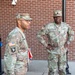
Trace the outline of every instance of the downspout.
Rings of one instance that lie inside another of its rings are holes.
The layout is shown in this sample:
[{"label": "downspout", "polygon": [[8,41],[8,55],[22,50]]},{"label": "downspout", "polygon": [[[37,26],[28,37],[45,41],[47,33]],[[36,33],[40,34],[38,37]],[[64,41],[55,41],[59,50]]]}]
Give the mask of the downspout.
[{"label": "downspout", "polygon": [[66,0],[62,0],[62,22],[66,22]]}]

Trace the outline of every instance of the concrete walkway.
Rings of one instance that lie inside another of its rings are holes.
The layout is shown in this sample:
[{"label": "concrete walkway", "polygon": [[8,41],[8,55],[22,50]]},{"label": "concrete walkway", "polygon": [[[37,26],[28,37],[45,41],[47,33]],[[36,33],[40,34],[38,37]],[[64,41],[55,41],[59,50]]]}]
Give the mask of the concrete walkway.
[{"label": "concrete walkway", "polygon": [[[29,65],[29,69],[28,70],[27,75],[48,75],[48,67],[47,69],[48,64],[46,60],[32,60]],[[75,61],[69,61],[69,69],[71,73],[71,75],[75,75]]]},{"label": "concrete walkway", "polygon": [[48,75],[48,74],[47,61],[45,60],[32,60],[29,65],[27,75]]},{"label": "concrete walkway", "polygon": [[[47,68],[48,65],[46,60],[33,60],[29,63],[28,70],[28,71],[26,75],[48,75],[48,66]],[[70,68],[69,69],[71,73],[71,75],[75,75],[75,61],[69,61],[69,66]],[[2,64],[3,66],[3,61]]]}]

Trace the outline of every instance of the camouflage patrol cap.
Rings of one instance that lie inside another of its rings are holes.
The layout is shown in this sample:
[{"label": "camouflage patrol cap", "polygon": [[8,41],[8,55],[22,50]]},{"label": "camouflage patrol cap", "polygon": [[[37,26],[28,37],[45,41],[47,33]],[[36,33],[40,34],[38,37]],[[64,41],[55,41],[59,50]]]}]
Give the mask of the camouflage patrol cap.
[{"label": "camouflage patrol cap", "polygon": [[32,20],[32,19],[28,13],[18,13],[16,17],[18,19],[30,20]]},{"label": "camouflage patrol cap", "polygon": [[54,17],[57,16],[62,16],[62,11],[60,10],[55,10],[53,15]]}]

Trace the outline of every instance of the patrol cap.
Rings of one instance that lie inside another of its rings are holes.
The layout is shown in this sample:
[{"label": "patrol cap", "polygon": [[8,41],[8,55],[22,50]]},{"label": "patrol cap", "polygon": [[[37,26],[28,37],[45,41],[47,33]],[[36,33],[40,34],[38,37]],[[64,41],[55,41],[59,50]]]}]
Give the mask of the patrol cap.
[{"label": "patrol cap", "polygon": [[30,20],[32,20],[32,19],[28,13],[18,13],[16,17],[18,19]]},{"label": "patrol cap", "polygon": [[60,10],[55,10],[53,15],[54,17],[58,16],[62,16],[62,11]]}]

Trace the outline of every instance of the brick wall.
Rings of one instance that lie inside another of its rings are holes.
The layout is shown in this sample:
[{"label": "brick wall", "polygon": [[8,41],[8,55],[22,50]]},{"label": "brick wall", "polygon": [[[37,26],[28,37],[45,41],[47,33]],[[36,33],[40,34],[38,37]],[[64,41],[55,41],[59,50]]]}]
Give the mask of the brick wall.
[{"label": "brick wall", "polygon": [[[30,13],[30,14],[33,19],[31,26],[31,29],[26,32],[27,39],[29,46],[30,47],[32,48],[33,58],[34,59],[47,59],[47,55],[48,55],[46,50],[38,41],[36,37],[36,34],[39,29],[41,29],[42,26],[50,22],[53,22],[53,16],[52,18],[53,12],[56,9],[60,9],[61,11],[62,7],[62,0],[18,0],[17,4],[15,5],[17,6],[12,6],[11,4],[11,0],[0,0],[0,32],[2,39],[3,44],[4,44],[2,48],[2,58],[4,54],[5,49],[4,51],[5,45],[5,41],[8,34],[16,25],[16,21],[15,18],[16,13],[21,12]],[[73,12],[75,11],[71,9],[74,9],[74,3],[75,1],[73,0],[67,0],[67,4],[66,9],[67,7],[66,19],[67,23],[69,23],[73,28],[74,29],[74,15]],[[73,42],[70,47],[69,58],[71,60],[75,60],[74,47],[74,42]],[[68,16],[69,15],[71,16]]]},{"label": "brick wall", "polygon": [[[75,32],[75,0],[66,0],[66,21],[73,29]],[[71,60],[75,60],[75,39],[71,44],[69,48],[69,59]]]}]

